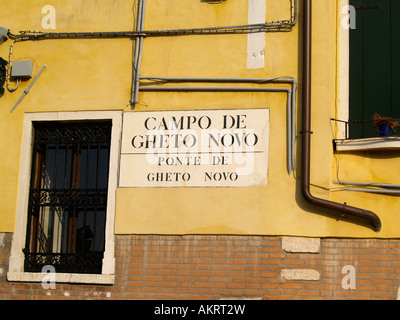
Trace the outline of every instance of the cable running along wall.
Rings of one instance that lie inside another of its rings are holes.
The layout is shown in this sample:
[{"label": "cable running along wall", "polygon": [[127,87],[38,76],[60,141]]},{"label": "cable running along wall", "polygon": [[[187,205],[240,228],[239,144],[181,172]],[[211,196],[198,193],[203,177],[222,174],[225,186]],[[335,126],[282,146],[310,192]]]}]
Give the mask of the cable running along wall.
[{"label": "cable running along wall", "polygon": [[[225,26],[216,27],[200,28],[174,29],[162,30],[121,31],[108,32],[52,32],[20,31],[19,35],[9,32],[10,39],[31,40],[60,39],[75,38],[131,38],[143,36],[146,37],[159,37],[187,35],[199,35],[222,34],[254,33],[261,32],[291,32],[298,21],[298,0],[290,0],[290,19],[266,22],[261,24],[252,24]],[[146,2],[143,0],[139,0],[139,5]]]}]

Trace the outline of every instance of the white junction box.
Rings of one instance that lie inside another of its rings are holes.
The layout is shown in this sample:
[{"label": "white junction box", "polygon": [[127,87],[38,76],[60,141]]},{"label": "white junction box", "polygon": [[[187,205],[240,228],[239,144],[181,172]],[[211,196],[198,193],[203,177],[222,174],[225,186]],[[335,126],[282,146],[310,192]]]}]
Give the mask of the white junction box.
[{"label": "white junction box", "polygon": [[31,78],[33,73],[33,61],[27,60],[25,61],[13,61],[11,71],[11,77],[18,78]]}]

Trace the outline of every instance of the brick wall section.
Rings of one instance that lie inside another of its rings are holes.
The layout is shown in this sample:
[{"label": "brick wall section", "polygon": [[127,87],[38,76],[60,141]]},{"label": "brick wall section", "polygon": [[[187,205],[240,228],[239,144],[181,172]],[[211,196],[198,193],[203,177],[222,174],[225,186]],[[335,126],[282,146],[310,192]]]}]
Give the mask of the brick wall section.
[{"label": "brick wall section", "polygon": [[[43,290],[40,283],[11,283],[6,280],[6,274],[12,234],[5,234],[3,243],[0,242],[0,270],[0,299],[218,299],[228,297],[266,299],[373,299],[392,300],[396,299],[400,283],[400,240],[390,240],[321,239],[320,253],[290,253],[282,251],[282,241],[281,237],[232,236],[116,236],[116,274],[114,286],[67,284],[57,284],[56,289]],[[281,278],[282,269],[317,270],[320,274],[319,280],[289,280]],[[342,268],[347,265],[354,265],[356,272],[356,289],[343,290],[342,285]]]}]

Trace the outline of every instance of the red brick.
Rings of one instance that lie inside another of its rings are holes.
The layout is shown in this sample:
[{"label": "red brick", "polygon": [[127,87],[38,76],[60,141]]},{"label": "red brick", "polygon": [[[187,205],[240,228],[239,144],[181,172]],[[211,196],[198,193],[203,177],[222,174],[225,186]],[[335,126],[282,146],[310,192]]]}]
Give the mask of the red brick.
[{"label": "red brick", "polygon": [[[69,284],[57,284],[57,288],[47,297],[47,291],[42,289],[40,283],[7,283],[4,276],[0,280],[0,299],[109,299],[106,293],[111,292],[114,299],[216,299],[222,296],[262,296],[266,299],[394,299],[397,294],[400,269],[400,240],[342,239],[321,239],[321,250],[319,254],[286,254],[281,251],[281,239],[276,237],[246,236],[181,236],[133,235],[131,236],[116,236],[116,283],[112,286]],[[307,268],[316,269],[321,272],[321,280],[317,282],[297,281],[286,281],[279,278],[282,268]],[[348,264],[356,267],[356,290],[343,290],[341,283],[345,275],[341,273],[343,266]],[[7,248],[0,250],[0,265],[7,270],[11,236],[8,237]],[[69,296],[64,295],[65,290],[69,292]]]}]

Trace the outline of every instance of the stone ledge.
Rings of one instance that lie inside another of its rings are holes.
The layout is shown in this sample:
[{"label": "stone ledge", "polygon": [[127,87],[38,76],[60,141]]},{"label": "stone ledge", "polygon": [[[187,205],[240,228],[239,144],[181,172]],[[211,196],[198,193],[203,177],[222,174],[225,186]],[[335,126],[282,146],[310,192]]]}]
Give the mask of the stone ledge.
[{"label": "stone ledge", "polygon": [[319,271],[312,269],[282,269],[281,272],[281,278],[285,279],[286,280],[296,280],[315,281],[319,281],[321,276]]},{"label": "stone ledge", "polygon": [[310,238],[290,237],[283,237],[282,240],[282,248],[285,252],[294,253],[319,253],[320,251],[320,239],[318,238]]},{"label": "stone ledge", "polygon": [[[91,284],[99,284],[110,285],[114,284],[114,275],[108,274],[78,274],[54,273],[55,281],[57,283],[68,283]],[[15,272],[9,271],[7,274],[7,280],[13,282],[37,282],[48,281],[45,277],[49,275],[49,273],[37,273],[19,272]]]},{"label": "stone ledge", "polygon": [[6,234],[4,233],[0,233],[0,249],[3,249],[5,247],[6,241]]},{"label": "stone ledge", "polygon": [[335,151],[347,151],[370,150],[379,150],[379,149],[383,150],[400,149],[400,138],[394,136],[392,137],[380,137],[357,139],[340,139],[334,140],[335,144]]}]

